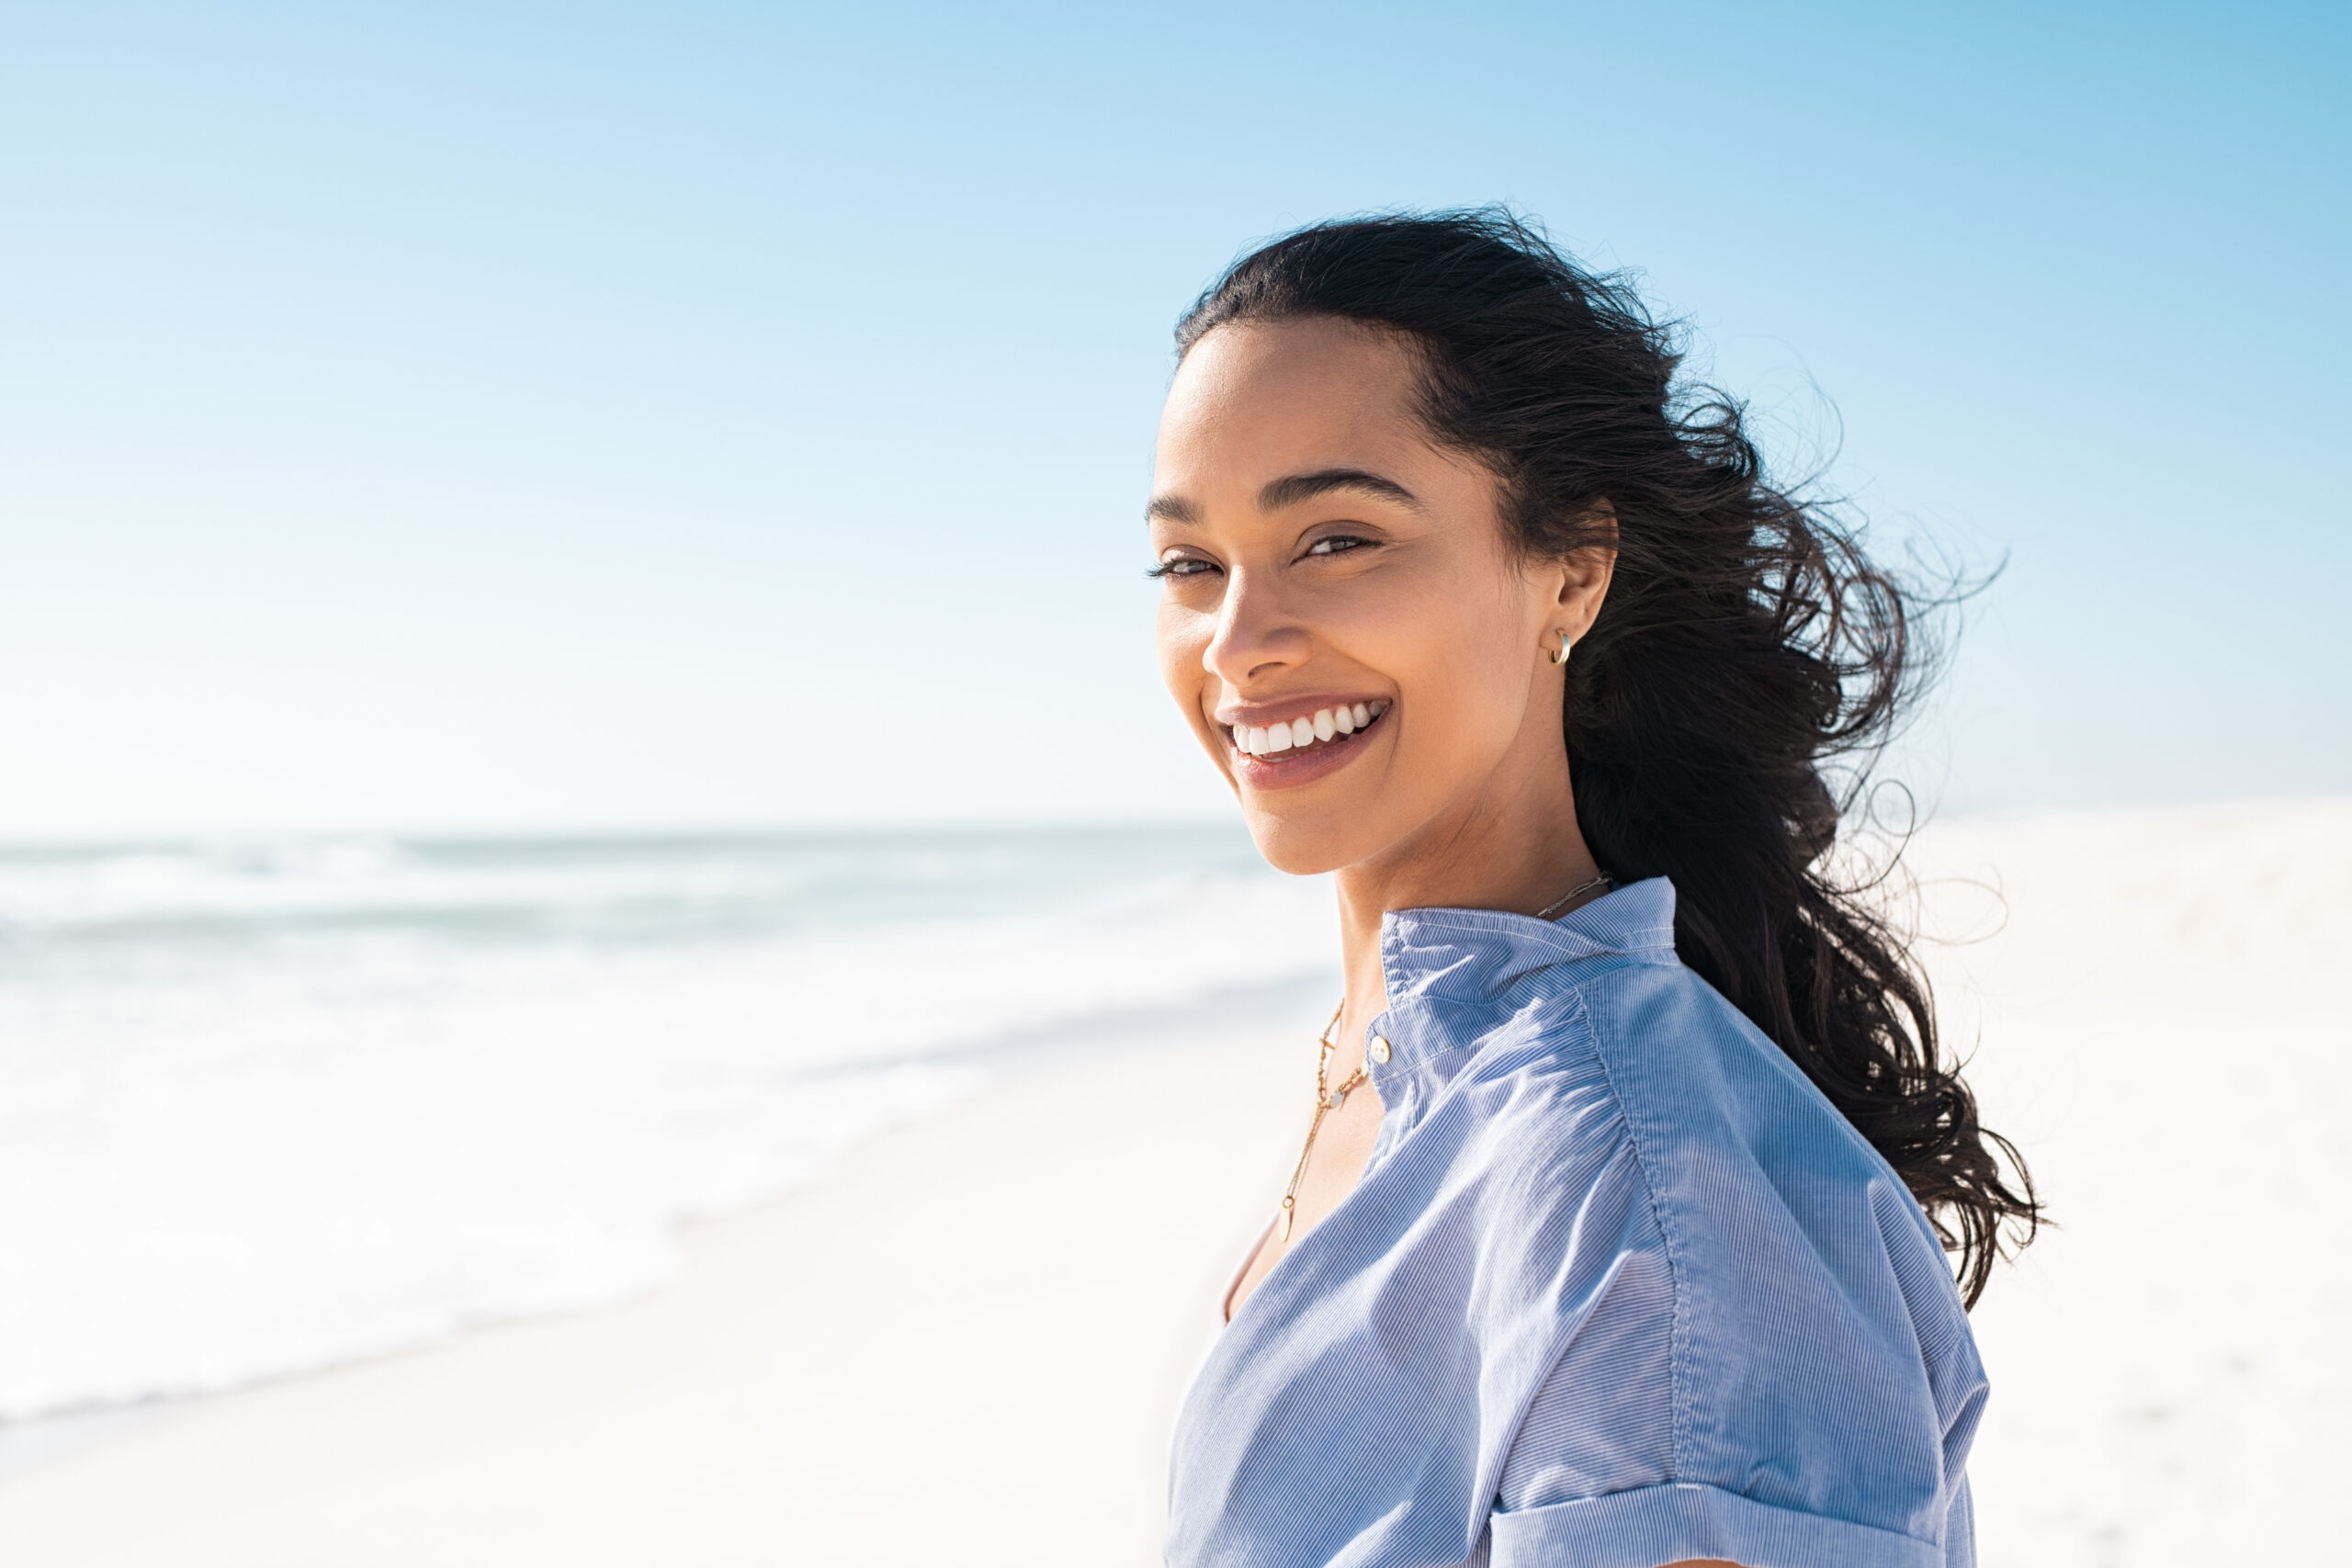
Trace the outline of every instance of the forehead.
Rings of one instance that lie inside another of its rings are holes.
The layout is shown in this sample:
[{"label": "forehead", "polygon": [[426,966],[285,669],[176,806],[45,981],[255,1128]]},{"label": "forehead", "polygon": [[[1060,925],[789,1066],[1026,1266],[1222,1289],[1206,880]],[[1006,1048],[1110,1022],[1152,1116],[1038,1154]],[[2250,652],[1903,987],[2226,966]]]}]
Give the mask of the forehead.
[{"label": "forehead", "polygon": [[1162,416],[1155,464],[1156,489],[1207,498],[1216,492],[1254,491],[1269,479],[1308,469],[1352,468],[1380,471],[1442,461],[1417,413],[1419,360],[1405,340],[1392,333],[1329,317],[1219,327],[1196,343],[1178,369]]}]

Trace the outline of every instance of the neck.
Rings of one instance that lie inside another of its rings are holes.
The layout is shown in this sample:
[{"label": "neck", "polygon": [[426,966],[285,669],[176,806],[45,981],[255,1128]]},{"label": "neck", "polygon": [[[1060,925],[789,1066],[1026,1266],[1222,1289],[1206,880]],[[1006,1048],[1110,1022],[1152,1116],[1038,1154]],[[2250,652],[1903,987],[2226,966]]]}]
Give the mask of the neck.
[{"label": "neck", "polygon": [[1335,874],[1347,995],[1335,1039],[1342,1072],[1362,1059],[1364,1026],[1387,1006],[1379,945],[1383,915],[1393,910],[1425,908],[1486,908],[1533,915],[1600,873],[1577,821],[1565,754],[1555,767],[1517,787],[1491,787],[1467,806],[1429,824],[1409,840]]}]

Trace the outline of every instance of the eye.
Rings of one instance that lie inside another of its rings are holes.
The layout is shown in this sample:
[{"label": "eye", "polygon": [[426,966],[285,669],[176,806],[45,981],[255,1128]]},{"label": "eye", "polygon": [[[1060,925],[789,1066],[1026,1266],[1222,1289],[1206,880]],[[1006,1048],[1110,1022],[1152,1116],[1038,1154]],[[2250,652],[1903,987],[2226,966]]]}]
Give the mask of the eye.
[{"label": "eye", "polygon": [[1305,554],[1330,556],[1367,547],[1374,542],[1362,537],[1350,536],[1331,536],[1316,540],[1307,548]]},{"label": "eye", "polygon": [[1172,578],[1187,578],[1199,575],[1217,570],[1214,562],[1197,558],[1176,556],[1170,556],[1146,572],[1147,577],[1155,580]]}]

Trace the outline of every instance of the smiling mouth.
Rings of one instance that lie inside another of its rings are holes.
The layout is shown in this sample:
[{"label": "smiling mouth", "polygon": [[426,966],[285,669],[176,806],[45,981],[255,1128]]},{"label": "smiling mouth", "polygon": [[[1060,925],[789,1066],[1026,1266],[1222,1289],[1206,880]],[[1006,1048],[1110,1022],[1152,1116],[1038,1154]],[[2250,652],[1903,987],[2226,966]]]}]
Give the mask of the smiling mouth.
[{"label": "smiling mouth", "polygon": [[1324,707],[1285,721],[1261,726],[1227,726],[1227,734],[1236,752],[1260,759],[1306,751],[1344,741],[1372,727],[1391,706],[1385,699]]}]

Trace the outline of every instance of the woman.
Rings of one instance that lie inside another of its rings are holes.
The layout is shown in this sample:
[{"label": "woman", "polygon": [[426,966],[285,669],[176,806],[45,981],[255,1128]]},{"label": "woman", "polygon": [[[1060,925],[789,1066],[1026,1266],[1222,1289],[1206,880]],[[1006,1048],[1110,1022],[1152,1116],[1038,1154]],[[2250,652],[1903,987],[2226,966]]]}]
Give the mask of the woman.
[{"label": "woman", "polygon": [[1337,875],[1346,992],[1321,1044],[1314,1125],[1274,1220],[1232,1285],[1227,1325],[1188,1397],[1174,1447],[1169,1560],[1175,1564],[1643,1568],[1709,1561],[1785,1568],[1972,1562],[1964,1461],[1986,1391],[1965,1317],[2010,1224],[2029,1233],[2037,1211],[2025,1176],[1938,1052],[1927,995],[1901,946],[1826,867],[1840,813],[1820,767],[1881,736],[1908,687],[1903,598],[1826,520],[1767,485],[1733,404],[1677,394],[1671,344],[1623,286],[1585,274],[1506,213],[1332,222],[1289,236],[1238,262],[1183,318],[1149,502],[1163,675],[1273,865]]}]

